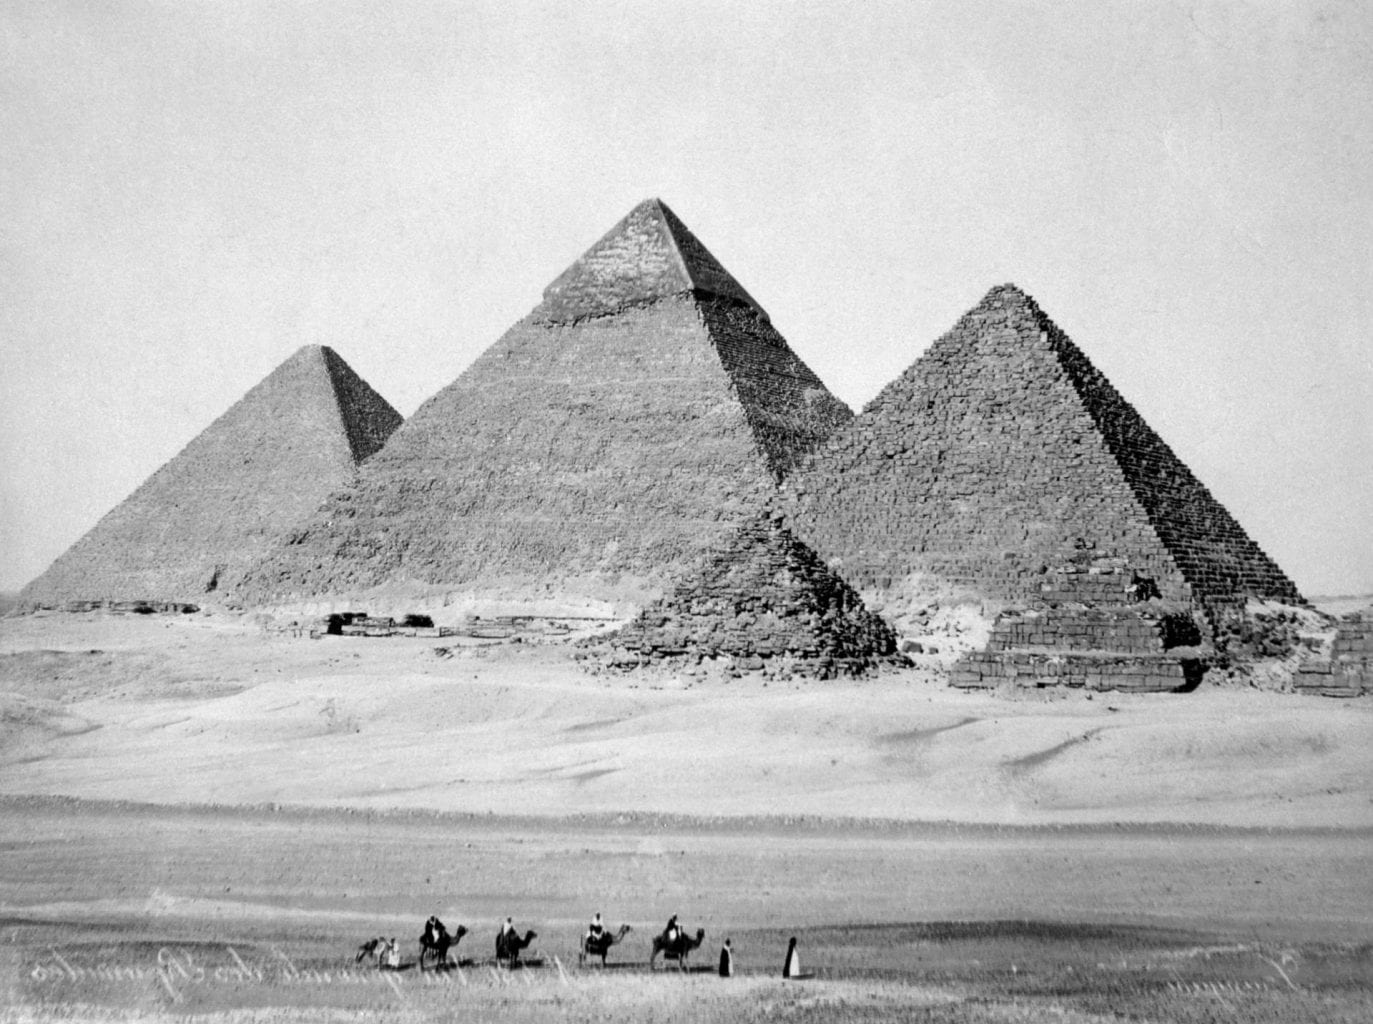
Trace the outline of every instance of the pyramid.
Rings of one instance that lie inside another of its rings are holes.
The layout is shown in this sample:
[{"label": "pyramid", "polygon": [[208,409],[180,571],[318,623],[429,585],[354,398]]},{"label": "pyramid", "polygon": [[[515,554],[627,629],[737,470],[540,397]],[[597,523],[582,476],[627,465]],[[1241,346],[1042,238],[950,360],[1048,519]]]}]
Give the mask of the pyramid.
[{"label": "pyramid", "polygon": [[618,662],[622,665],[724,656],[746,663],[785,658],[791,673],[824,677],[860,674],[883,661],[895,661],[896,637],[886,622],[866,609],[857,593],[767,512],[744,523],[697,566],[683,576],[665,597],[647,607],[625,627],[593,641],[595,646],[613,646],[635,656]]},{"label": "pyramid", "polygon": [[664,204],[652,199],[640,204],[545,290],[542,301],[447,387],[425,403],[363,469],[355,487],[336,496],[249,572],[237,589],[245,604],[279,604],[307,598],[391,594],[420,598],[603,602],[635,608],[659,595],[678,567],[698,556],[774,495],[777,481],[851,414],[790,349],[759,306]]},{"label": "pyramid", "polygon": [[1107,600],[1125,601],[1128,589],[1211,609],[1253,597],[1302,602],[1292,583],[1058,327],[1024,293],[1010,285],[997,287],[822,448],[786,485],[790,527],[863,592],[969,594],[1011,601],[1034,600],[1045,587],[1075,591],[1085,606]]},{"label": "pyramid", "polygon": [[29,606],[56,606],[70,602],[103,601],[196,602],[215,598],[223,583],[238,573],[275,537],[316,509],[328,494],[350,483],[358,466],[376,452],[400,423],[401,416],[328,347],[313,345],[299,349],[157,471],[23,590],[20,601]]}]

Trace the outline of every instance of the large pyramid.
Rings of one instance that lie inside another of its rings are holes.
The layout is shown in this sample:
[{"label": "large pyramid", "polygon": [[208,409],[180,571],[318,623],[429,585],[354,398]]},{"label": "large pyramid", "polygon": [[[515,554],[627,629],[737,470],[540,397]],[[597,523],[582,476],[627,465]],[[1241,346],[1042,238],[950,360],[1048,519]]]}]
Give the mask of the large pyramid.
[{"label": "large pyramid", "polygon": [[791,528],[864,593],[963,593],[1013,601],[1032,600],[1073,580],[1083,604],[1098,604],[1107,583],[1125,601],[1127,589],[1212,609],[1252,597],[1301,602],[1293,584],[1077,348],[1024,293],[1009,285],[995,288],[816,454],[787,484]]},{"label": "large pyramid", "polygon": [[196,602],[217,597],[222,585],[246,566],[274,538],[315,510],[328,494],[352,482],[357,466],[377,451],[401,422],[401,416],[328,347],[313,345],[299,349],[157,471],[22,591],[20,601],[29,606],[52,606],[74,601]]},{"label": "large pyramid", "polygon": [[759,306],[665,205],[653,199],[640,204],[546,289],[541,303],[477,359],[459,378],[424,404],[363,469],[356,486],[338,495],[250,572],[237,590],[243,601],[256,604],[386,595],[420,599],[539,599],[549,604],[593,601],[634,608],[659,595],[678,567],[699,555],[770,498],[780,477],[852,414],[793,353]]}]

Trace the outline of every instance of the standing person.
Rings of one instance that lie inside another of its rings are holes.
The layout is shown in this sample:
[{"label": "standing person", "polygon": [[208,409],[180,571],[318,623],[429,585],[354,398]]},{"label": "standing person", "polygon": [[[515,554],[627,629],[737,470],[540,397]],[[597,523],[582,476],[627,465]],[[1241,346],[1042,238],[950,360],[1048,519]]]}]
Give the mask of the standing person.
[{"label": "standing person", "polygon": [[511,940],[515,938],[515,932],[513,926],[513,918],[507,917],[503,923],[496,939],[496,954],[498,962],[511,957],[512,953],[510,946]]},{"label": "standing person", "polygon": [[799,961],[797,950],[797,940],[794,936],[790,938],[782,973],[784,979],[800,977]]},{"label": "standing person", "polygon": [[719,976],[723,978],[733,977],[733,956],[731,944],[731,940],[726,938],[720,952],[719,967]]}]

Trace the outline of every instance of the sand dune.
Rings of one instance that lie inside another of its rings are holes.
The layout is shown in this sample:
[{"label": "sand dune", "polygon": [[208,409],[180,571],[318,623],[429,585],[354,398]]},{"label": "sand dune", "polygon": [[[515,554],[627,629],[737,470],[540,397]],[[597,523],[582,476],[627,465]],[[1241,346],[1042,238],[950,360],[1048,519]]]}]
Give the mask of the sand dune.
[{"label": "sand dune", "polygon": [[1373,818],[1373,704],[1209,688],[1188,695],[1044,694],[1011,698],[951,691],[933,671],[910,670],[862,682],[768,684],[757,678],[710,682],[662,677],[592,677],[581,672],[564,646],[500,645],[459,649],[453,658],[438,657],[432,639],[283,638],[227,618],[89,616],[9,618],[0,623],[0,792],[180,803],[265,803],[545,815],[626,810],[696,815],[861,817],[1029,824],[1166,821],[1241,826],[1368,826]]}]

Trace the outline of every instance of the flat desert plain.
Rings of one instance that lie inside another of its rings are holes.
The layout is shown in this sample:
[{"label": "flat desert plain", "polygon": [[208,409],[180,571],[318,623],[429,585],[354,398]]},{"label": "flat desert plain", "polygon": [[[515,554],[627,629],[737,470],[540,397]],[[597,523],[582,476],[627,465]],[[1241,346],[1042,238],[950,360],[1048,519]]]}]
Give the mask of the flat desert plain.
[{"label": "flat desert plain", "polygon": [[[219,1021],[490,1020],[1356,1021],[1373,1020],[1373,704],[1203,686],[1191,694],[963,693],[947,689],[933,663],[860,681],[809,682],[583,673],[565,644],[301,637],[265,632],[234,616],[29,615],[0,621],[0,1021],[194,1019]],[[429,914],[469,929],[444,971],[418,970],[418,936]],[[672,913],[705,938],[686,964],[649,964],[650,942]],[[578,940],[593,912],[632,929],[601,965],[578,965]],[[493,935],[504,917],[536,933],[520,970],[495,969]],[[401,970],[354,963],[359,943],[378,935],[400,939]],[[794,936],[806,979],[781,980],[783,953]],[[735,948],[736,978],[712,973],[724,938]]]}]

